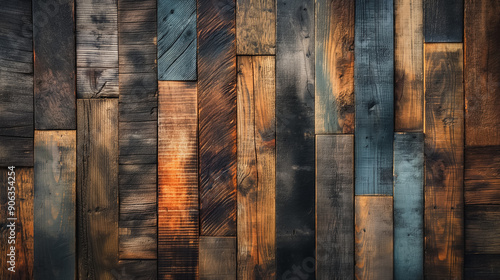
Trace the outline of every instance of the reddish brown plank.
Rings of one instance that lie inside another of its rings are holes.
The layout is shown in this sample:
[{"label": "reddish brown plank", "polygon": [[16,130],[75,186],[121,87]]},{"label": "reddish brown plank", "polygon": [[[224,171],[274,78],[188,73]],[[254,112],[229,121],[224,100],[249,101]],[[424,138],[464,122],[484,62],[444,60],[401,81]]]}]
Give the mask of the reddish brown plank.
[{"label": "reddish brown plank", "polygon": [[200,260],[199,269],[200,273],[199,280],[236,280],[236,252],[237,250],[235,237],[214,237],[202,236],[200,239]]}]

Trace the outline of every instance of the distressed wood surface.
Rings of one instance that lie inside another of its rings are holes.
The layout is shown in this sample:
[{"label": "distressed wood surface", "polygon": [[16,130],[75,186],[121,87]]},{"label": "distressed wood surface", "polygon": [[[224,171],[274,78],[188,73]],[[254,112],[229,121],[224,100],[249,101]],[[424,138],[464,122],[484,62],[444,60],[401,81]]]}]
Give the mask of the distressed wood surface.
[{"label": "distressed wood surface", "polygon": [[500,254],[500,205],[467,205],[465,209],[465,235],[467,238],[465,242],[465,250],[467,254]]},{"label": "distressed wood surface", "polygon": [[393,184],[392,179],[392,170],[394,111],[394,37],[393,14],[393,0],[370,1],[358,0],[356,4],[355,37],[355,58],[354,72],[356,120],[355,125],[355,167],[356,171],[355,186],[355,195],[370,194],[377,194],[392,195]]},{"label": "distressed wood surface", "polygon": [[237,54],[240,55],[271,55],[275,54],[276,42],[276,0],[237,0],[236,22]]},{"label": "distressed wood surface", "polygon": [[113,273],[116,279],[122,279],[145,280],[157,280],[157,260],[119,260],[119,270],[116,271],[116,273]]},{"label": "distressed wood surface", "polygon": [[475,147],[465,147],[465,154],[464,181],[465,194],[464,196],[466,204],[500,204],[500,146],[477,146]]},{"label": "distressed wood surface", "polygon": [[35,149],[34,178],[34,264],[33,279],[74,279],[76,272],[76,193],[76,175],[77,169],[76,148],[76,131],[35,131],[34,145]]},{"label": "distressed wood surface", "polygon": [[425,48],[425,125],[425,199],[425,218],[424,222],[425,234],[425,277],[431,279],[461,279],[463,266],[463,154],[464,136],[463,119],[464,114],[463,75],[463,59],[462,44],[427,44]]},{"label": "distressed wood surface", "polygon": [[196,80],[197,76],[196,60],[197,50],[196,29],[197,25],[196,20],[196,0],[186,0],[182,1],[174,0],[157,0],[158,46],[158,80]]},{"label": "distressed wood surface", "polygon": [[396,133],[394,137],[394,250],[394,278],[399,279],[423,279],[424,268],[423,264],[424,256],[424,240],[423,231],[424,209],[424,135],[421,133]]},{"label": "distressed wood surface", "polygon": [[465,260],[464,275],[465,279],[476,280],[495,280],[500,278],[500,254],[493,255],[489,254],[480,254],[482,255],[474,254],[465,254]]},{"label": "distressed wood surface", "polygon": [[[276,248],[277,278],[287,277],[292,274],[293,265],[300,266],[305,259],[310,260],[314,258],[315,236],[315,168],[314,91],[314,0],[301,1],[297,0],[289,1],[277,0],[277,39],[276,64],[276,197],[280,198],[276,200]],[[314,273],[308,277],[314,277]]]},{"label": "distressed wood surface", "polygon": [[354,135],[317,135],[316,140],[316,255],[316,279],[354,279],[354,274],[354,161]]},{"label": "distressed wood surface", "polygon": [[118,269],[118,129],[118,99],[79,99],[77,106],[78,121],[77,132],[78,141],[77,150],[77,185],[78,231],[77,235],[78,243],[78,278],[83,279],[115,279],[111,271]]},{"label": "distressed wood surface", "polygon": [[464,0],[457,1],[455,0],[425,0],[423,8],[424,14],[424,32],[425,42],[439,43],[440,42],[463,42],[464,7]]},{"label": "distressed wood surface", "polygon": [[198,68],[198,103],[199,125],[200,220],[201,235],[212,236],[236,236],[236,137],[236,83],[235,6],[235,0],[223,0],[219,1],[207,0],[198,0],[198,7]]},{"label": "distressed wood surface", "polygon": [[315,7],[315,25],[316,29],[315,34],[315,127],[316,133],[354,133],[354,127],[354,25],[354,6],[355,0],[317,0]]},{"label": "distressed wood surface", "polygon": [[355,203],[355,279],[393,279],[393,200],[392,196],[355,196]]},{"label": "distressed wood surface", "polygon": [[275,59],[271,56],[238,56],[238,82],[237,86],[238,110],[238,191],[237,195],[238,207],[237,217],[238,273],[238,279],[276,279],[275,248],[275,101]]},{"label": "distressed wood surface", "polygon": [[395,105],[395,131],[404,131],[423,132],[423,109],[424,105],[423,76],[423,0],[394,0],[394,29],[395,42],[394,49],[394,70],[395,79],[394,83]]},{"label": "distressed wood surface", "polygon": [[199,267],[199,280],[236,280],[236,262],[237,246],[235,237],[215,237],[201,236],[199,247],[200,251],[199,260],[200,260]]}]

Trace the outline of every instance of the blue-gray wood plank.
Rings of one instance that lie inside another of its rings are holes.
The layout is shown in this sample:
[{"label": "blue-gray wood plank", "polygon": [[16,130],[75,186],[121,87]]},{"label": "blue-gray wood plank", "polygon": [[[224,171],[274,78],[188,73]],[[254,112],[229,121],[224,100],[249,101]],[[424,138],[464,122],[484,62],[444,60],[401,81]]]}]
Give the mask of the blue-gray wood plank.
[{"label": "blue-gray wood plank", "polygon": [[196,39],[197,35],[196,30],[196,0],[158,0],[157,18],[158,22],[157,30],[158,34],[158,44],[157,48],[158,56],[158,80],[197,80],[196,61],[196,51],[197,43]]},{"label": "blue-gray wood plank", "polygon": [[394,279],[423,279],[423,270],[424,248],[423,223],[424,201],[423,194],[424,140],[424,135],[421,133],[396,133],[394,136]]},{"label": "blue-gray wood plank", "polygon": [[463,42],[464,10],[464,4],[463,0],[424,0],[424,36],[425,42],[431,42],[435,43],[440,42]]},{"label": "blue-gray wood plank", "polygon": [[356,173],[355,188],[356,195],[370,194],[378,194],[391,195],[393,187],[392,182],[392,166],[394,119],[394,45],[393,0],[357,0],[355,15],[355,56],[354,75],[356,116],[355,127],[355,167]]}]

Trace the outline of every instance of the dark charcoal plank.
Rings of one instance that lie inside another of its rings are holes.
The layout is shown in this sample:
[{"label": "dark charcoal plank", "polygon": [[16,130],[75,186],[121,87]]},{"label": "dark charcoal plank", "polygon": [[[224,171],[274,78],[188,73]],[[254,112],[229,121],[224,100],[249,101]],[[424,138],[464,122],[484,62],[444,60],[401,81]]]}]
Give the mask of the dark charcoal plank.
[{"label": "dark charcoal plank", "polygon": [[500,279],[500,254],[495,255],[481,254],[483,255],[473,254],[466,254],[465,257],[464,278],[470,280],[495,280]]},{"label": "dark charcoal plank", "polygon": [[467,239],[465,243],[465,249],[467,254],[500,254],[500,205],[467,205],[465,209],[465,235]]},{"label": "dark charcoal plank", "polygon": [[199,280],[236,280],[236,270],[237,266],[236,261],[236,255],[237,251],[236,244],[236,237],[214,237],[202,236],[200,239],[200,260],[199,269],[200,273]]},{"label": "dark charcoal plank", "polygon": [[465,165],[464,174],[465,196],[465,204],[500,204],[500,146],[477,146],[473,147],[465,147]]},{"label": "dark charcoal plank", "polygon": [[424,34],[425,42],[463,42],[464,9],[464,4],[463,0],[424,0]]},{"label": "dark charcoal plank", "polygon": [[114,277],[119,280],[123,279],[142,280],[157,280],[157,260],[120,260],[119,263],[119,269],[116,273],[112,272]]}]

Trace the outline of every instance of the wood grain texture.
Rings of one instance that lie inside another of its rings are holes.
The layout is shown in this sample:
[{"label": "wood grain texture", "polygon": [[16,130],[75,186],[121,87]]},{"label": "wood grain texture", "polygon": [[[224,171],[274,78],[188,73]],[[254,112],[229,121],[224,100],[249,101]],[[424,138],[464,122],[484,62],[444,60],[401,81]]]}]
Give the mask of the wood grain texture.
[{"label": "wood grain texture", "polygon": [[440,42],[463,42],[464,6],[464,1],[448,0],[425,0],[423,8],[424,14],[424,34],[425,42],[439,43]]},{"label": "wood grain texture", "polygon": [[399,279],[423,279],[424,273],[424,237],[423,233],[424,207],[424,135],[421,133],[396,133],[394,137],[394,250],[394,278]]},{"label": "wood grain texture", "polygon": [[423,132],[423,112],[424,102],[423,79],[423,0],[394,0],[395,24],[394,36],[395,41],[394,58],[395,84],[394,88],[395,100],[395,131],[404,131]]},{"label": "wood grain texture", "polygon": [[76,131],[35,131],[34,198],[34,270],[33,275],[34,279],[74,279],[76,272],[76,207],[76,169],[77,165],[76,154]]},{"label": "wood grain texture", "polygon": [[465,191],[465,204],[500,204],[500,146],[476,146],[474,147],[465,147],[465,154],[464,183]]},{"label": "wood grain texture", "polygon": [[355,0],[317,0],[315,7],[316,18],[315,23],[316,30],[315,37],[315,80],[315,133],[354,133],[354,127],[354,25]]},{"label": "wood grain texture", "polygon": [[111,271],[118,269],[118,129],[118,99],[79,99],[77,103],[78,117],[77,135],[78,139],[77,152],[77,161],[78,165],[77,182],[78,231],[77,235],[78,243],[78,278],[83,279],[115,279]]},{"label": "wood grain texture", "polygon": [[[276,237],[276,248],[277,278],[289,277],[292,273],[293,266],[301,266],[304,260],[310,260],[314,258],[315,236],[315,168],[314,91],[314,1],[310,0],[304,1],[295,0],[291,1],[277,0],[277,39],[276,64],[276,198]],[[314,273],[308,275],[314,277]]]},{"label": "wood grain texture", "polygon": [[467,205],[465,209],[465,235],[467,238],[465,242],[465,249],[467,254],[500,254],[500,205]]},{"label": "wood grain texture", "polygon": [[464,275],[465,279],[476,280],[495,280],[500,278],[500,255],[481,254],[483,255],[473,254],[465,254],[465,260]]},{"label": "wood grain texture", "polygon": [[393,198],[390,196],[356,196],[355,201],[355,279],[393,279]]},{"label": "wood grain texture", "polygon": [[[4,187],[0,195],[0,236],[3,240],[0,244],[0,249],[2,253],[0,256],[0,260],[3,266],[0,272],[0,279],[10,280],[19,279],[33,279],[34,251],[34,233],[33,188],[34,181],[33,168],[15,168],[13,173],[7,168],[0,169],[0,181]],[[8,271],[9,263],[11,257],[6,255],[11,254],[10,246],[15,246],[15,272]],[[9,227],[11,221],[7,218],[17,218],[15,221],[15,244],[8,244],[13,239],[9,239],[12,227]],[[13,215],[8,214],[10,197],[13,197],[11,191],[15,191],[14,195],[16,204]],[[13,182],[14,190],[12,187],[8,182]],[[14,178],[9,180],[9,177]]]},{"label": "wood grain texture", "polygon": [[198,245],[199,223],[198,196],[198,168],[197,121],[197,92],[196,82],[188,82],[161,81],[159,85],[158,150],[158,279],[195,279],[198,275]]},{"label": "wood grain texture", "polygon": [[463,135],[464,98],[463,91],[463,59],[462,44],[427,44],[425,48],[425,87],[425,164],[426,168],[425,177],[425,277],[432,279],[461,279],[463,266],[463,146],[464,142]]},{"label": "wood grain texture", "polygon": [[370,194],[379,194],[392,195],[393,186],[392,177],[392,168],[394,113],[393,101],[394,97],[394,38],[393,13],[393,0],[371,1],[357,0],[356,5],[355,36],[355,61],[354,72],[356,119],[355,124],[355,167],[356,171],[355,186],[355,195]]},{"label": "wood grain texture", "polygon": [[500,88],[500,54],[497,50],[500,40],[499,36],[500,32],[500,2],[493,0],[465,0],[465,70],[464,74],[465,86],[466,112],[465,118],[466,132],[466,146],[475,146],[500,145],[500,132],[498,128],[500,124]]},{"label": "wood grain texture", "polygon": [[200,227],[201,235],[214,236],[232,236],[236,234],[236,137],[236,75],[235,0],[199,0],[197,4],[198,10],[198,71],[198,102],[199,124],[199,141],[200,205]]},{"label": "wood grain texture", "polygon": [[236,256],[237,246],[235,237],[216,237],[200,236],[200,251],[199,260],[200,258],[199,271],[199,280],[236,280]]},{"label": "wood grain texture", "polygon": [[0,113],[0,158],[0,166],[4,167],[9,165],[22,166],[33,166],[33,59],[32,36],[32,17],[30,0],[11,0],[2,2],[2,7],[0,11]]},{"label": "wood grain texture", "polygon": [[115,273],[113,273],[116,279],[123,279],[144,280],[157,280],[157,260],[120,260],[119,265],[120,269]]},{"label": "wood grain texture", "polygon": [[74,11],[75,5],[74,0],[65,0],[48,2],[35,0],[33,4],[33,37],[34,59],[34,93],[35,129],[76,129],[75,77],[75,24]]},{"label": "wood grain texture", "polygon": [[316,135],[316,272],[317,279],[354,279],[354,274],[354,161],[354,135]]},{"label": "wood grain texture", "polygon": [[238,207],[237,222],[238,268],[238,279],[276,279],[275,248],[275,129],[275,61],[273,56],[238,56],[238,82],[237,86],[238,100],[238,191],[237,195]]},{"label": "wood grain texture", "polygon": [[276,42],[276,0],[237,0],[236,22],[237,54],[240,55],[271,55],[275,54]]}]

